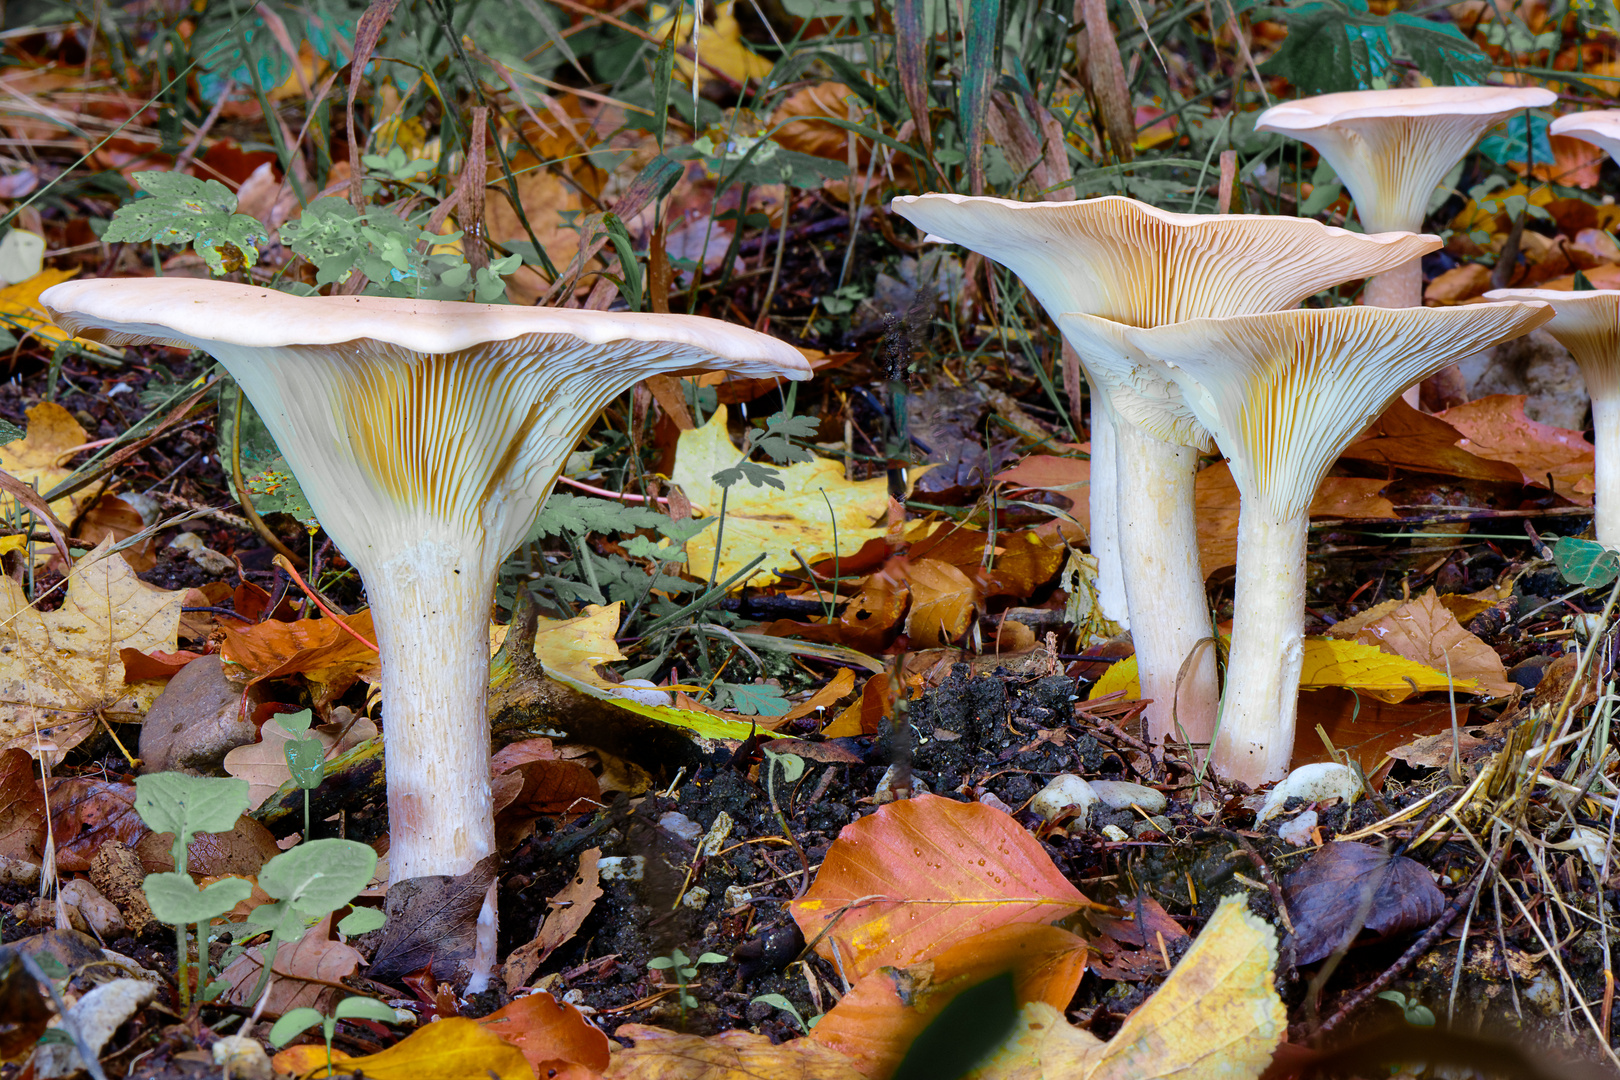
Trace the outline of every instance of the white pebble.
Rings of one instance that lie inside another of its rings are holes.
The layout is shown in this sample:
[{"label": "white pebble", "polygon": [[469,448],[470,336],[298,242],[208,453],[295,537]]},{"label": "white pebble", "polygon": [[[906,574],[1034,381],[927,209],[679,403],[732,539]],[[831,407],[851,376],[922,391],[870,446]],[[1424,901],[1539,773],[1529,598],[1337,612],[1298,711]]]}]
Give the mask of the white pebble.
[{"label": "white pebble", "polygon": [[1354,770],[1345,765],[1331,762],[1320,762],[1304,765],[1294,770],[1269,792],[1257,816],[1257,823],[1262,823],[1282,813],[1287,800],[1298,797],[1312,803],[1335,798],[1351,803],[1361,790],[1360,779]]},{"label": "white pebble", "polygon": [[1096,780],[1088,783],[1103,805],[1116,810],[1128,809],[1133,805],[1151,814],[1159,813],[1168,808],[1168,798],[1157,789],[1144,785],[1126,781]]},{"label": "white pebble", "polygon": [[1029,809],[1044,820],[1053,820],[1072,807],[1078,808],[1078,813],[1070,826],[1071,830],[1084,828],[1089,820],[1091,811],[1100,801],[1099,795],[1090,783],[1075,774],[1059,774],[1030,800]]},{"label": "white pebble", "polygon": [[1294,847],[1304,847],[1314,843],[1313,832],[1318,823],[1318,814],[1313,810],[1307,810],[1279,827],[1278,837]]}]

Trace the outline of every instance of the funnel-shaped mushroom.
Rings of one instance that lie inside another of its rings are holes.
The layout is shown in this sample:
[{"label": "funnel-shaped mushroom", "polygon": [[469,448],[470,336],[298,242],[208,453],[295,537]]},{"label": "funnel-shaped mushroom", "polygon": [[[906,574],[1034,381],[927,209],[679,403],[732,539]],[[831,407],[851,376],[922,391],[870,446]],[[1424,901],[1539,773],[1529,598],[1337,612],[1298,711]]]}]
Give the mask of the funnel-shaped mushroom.
[{"label": "funnel-shaped mushroom", "polygon": [[[897,198],[892,207],[936,239],[962,244],[1014,270],[1053,318],[1077,311],[1133,327],[1155,326],[1192,318],[1255,313],[1288,308],[1332,284],[1385,270],[1440,246],[1439,238],[1406,234],[1367,236],[1289,216],[1172,214],[1120,196],[1065,203],[1025,203],[951,195]],[[1081,356],[1093,389],[1091,517],[1095,550],[1107,551],[1106,523],[1117,521],[1120,562],[1144,695],[1151,698],[1148,727],[1155,740],[1174,733],[1178,723],[1191,741],[1206,741],[1214,728],[1217,688],[1209,619],[1197,554],[1192,480],[1198,451],[1210,447],[1209,435],[1185,408],[1173,383],[1108,333],[1071,332],[1064,332]],[[1113,427],[1117,461],[1112,470],[1098,452],[1100,435]],[[1099,422],[1095,407],[1111,408],[1117,423]]]},{"label": "funnel-shaped mushroom", "polygon": [[528,308],[355,296],[299,297],[231,283],[162,278],[73,281],[49,289],[41,299],[58,325],[98,341],[168,343],[207,351],[232,373],[258,409],[328,534],[363,575],[381,655],[392,880],[466,872],[494,850],[486,702],[489,616],[497,565],[522,539],[580,435],[608,401],[648,375],[718,368],[761,377],[808,378],[810,369],[798,350],[759,333],[699,317]]},{"label": "funnel-shaped mushroom", "polygon": [[[1227,454],[1241,498],[1231,653],[1213,762],[1224,775],[1251,785],[1280,778],[1286,772],[1293,746],[1298,684],[1302,660],[1308,511],[1315,491],[1340,452],[1407,387],[1463,355],[1521,335],[1553,317],[1551,309],[1539,304],[1498,303],[1441,309],[1344,307],[1182,322],[1153,329],[1132,329],[1124,335],[1136,351],[1171,369],[1189,408]],[[1062,322],[1096,321],[1082,315],[1068,315]]]},{"label": "funnel-shaped mushroom", "polygon": [[1564,115],[1553,120],[1548,129],[1550,134],[1568,136],[1588,142],[1607,152],[1611,158],[1620,161],[1620,110],[1594,110]]},{"label": "funnel-shaped mushroom", "polygon": [[[1495,301],[1541,301],[1551,306],[1556,313],[1545,329],[1569,350],[1585,380],[1591,400],[1595,448],[1594,532],[1600,543],[1620,546],[1620,290],[1563,291],[1540,289],[1509,289],[1487,292],[1485,298]],[[1620,110],[1612,113],[1620,122]]]}]

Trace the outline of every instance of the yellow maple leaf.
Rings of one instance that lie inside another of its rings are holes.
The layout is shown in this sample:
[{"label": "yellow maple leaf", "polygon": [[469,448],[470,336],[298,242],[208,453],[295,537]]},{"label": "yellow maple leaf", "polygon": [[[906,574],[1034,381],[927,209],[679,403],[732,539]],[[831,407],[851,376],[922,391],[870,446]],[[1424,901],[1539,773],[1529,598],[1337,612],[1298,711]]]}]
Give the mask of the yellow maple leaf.
[{"label": "yellow maple leaf", "polygon": [[[772,62],[751,51],[742,39],[740,25],[734,13],[735,0],[727,0],[715,7],[712,14],[698,29],[695,54],[705,66],[722,72],[738,82],[764,78],[773,70]],[[691,44],[693,21],[689,7],[683,2],[678,7],[680,14],[672,16],[669,5],[649,4],[650,31],[661,38],[669,33],[673,22],[676,46]],[[678,53],[674,58],[674,77],[690,85],[695,63]]]},{"label": "yellow maple leaf", "polygon": [[[1471,694],[1482,692],[1475,679],[1454,678],[1449,680],[1445,672],[1359,642],[1321,638],[1306,638],[1304,644],[1300,690],[1348,688],[1385,702],[1398,703],[1416,694],[1444,690],[1450,686],[1457,692]],[[1137,700],[1141,695],[1135,656],[1110,666],[1092,687],[1087,699],[1095,699],[1116,691],[1125,690],[1125,700]]]},{"label": "yellow maple leaf", "polygon": [[1241,897],[1227,897],[1157,992],[1127,1018],[1119,1032],[1106,1043],[1066,1022],[1061,1011],[1041,1001],[1025,1004],[1010,1036],[989,1060],[968,1075],[969,1080],[1035,1080],[1057,1076],[1080,1080],[1133,1080],[1172,1076],[1180,1080],[1255,1080],[1266,1068],[1286,1032],[1286,1014],[1274,985],[1273,971],[1278,958],[1276,930],[1250,911]]},{"label": "yellow maple leaf", "polygon": [[[761,585],[777,581],[776,570],[799,566],[795,551],[809,563],[839,554],[852,555],[868,540],[885,536],[889,495],[885,477],[856,482],[845,480],[842,462],[821,458],[780,468],[774,473],[786,489],[753,486],[745,480],[734,484],[725,500],[725,517],[719,526],[706,529],[686,543],[687,573],[706,580],[713,566],[716,538],[724,528],[723,546],[717,578],[722,582],[762,553],[768,557],[750,584]],[[713,474],[737,465],[741,452],[727,433],[727,409],[722,405],[704,426],[680,434],[670,479],[681,487],[698,516],[719,514],[723,489],[712,481]],[[913,479],[923,471],[913,469],[909,474]]]},{"label": "yellow maple leaf", "polygon": [[[617,685],[601,678],[595,670],[597,666],[627,659],[618,648],[615,640],[622,614],[622,602],[605,605],[586,605],[583,614],[574,618],[561,620],[539,617],[532,651],[549,674],[562,673],[578,681],[605,688]],[[490,624],[490,648],[492,657],[505,642],[508,625]]]},{"label": "yellow maple leaf", "polygon": [[43,613],[30,605],[19,584],[9,577],[0,578],[0,750],[18,747],[37,757],[42,752],[56,758],[91,734],[99,715],[118,722],[139,722],[163,688],[164,681],[152,680],[126,684],[120,649],[175,651],[184,592],[160,590],[141,581],[120,554],[109,553],[110,538],[75,563],[69,578],[65,600],[60,609]]},{"label": "yellow maple leaf", "polygon": [[[73,471],[63,465],[69,452],[84,444],[88,437],[83,428],[68,410],[52,402],[40,402],[27,410],[26,437],[0,446],[0,469],[45,495]],[[78,494],[53,500],[49,505],[51,512],[65,524],[70,523],[92,494],[86,490]],[[2,495],[0,499],[0,515],[11,521],[18,520],[19,509],[12,495]],[[37,545],[46,557],[55,549],[49,544]]]}]

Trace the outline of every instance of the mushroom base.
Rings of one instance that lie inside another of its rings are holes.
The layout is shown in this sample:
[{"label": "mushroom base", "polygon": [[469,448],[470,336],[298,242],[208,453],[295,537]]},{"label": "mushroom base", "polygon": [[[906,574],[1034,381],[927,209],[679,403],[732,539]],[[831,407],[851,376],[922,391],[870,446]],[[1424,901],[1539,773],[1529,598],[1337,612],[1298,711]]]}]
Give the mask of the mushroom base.
[{"label": "mushroom base", "polygon": [[1092,388],[1090,419],[1089,544],[1091,553],[1098,563],[1098,605],[1103,615],[1122,630],[1130,629],[1130,614],[1123,571],[1118,518],[1117,421],[1106,401],[1097,391],[1097,383],[1087,375]]},{"label": "mushroom base", "polygon": [[1283,778],[1287,773],[1294,743],[1299,683],[1303,659],[1303,631],[1308,513],[1278,518],[1263,502],[1246,500],[1239,520],[1235,590],[1236,600],[1226,687],[1212,758],[1214,767],[1226,778],[1254,786]]},{"label": "mushroom base", "polygon": [[390,838],[390,883],[421,876],[465,874],[496,849],[489,767],[490,750],[486,699],[489,674],[489,612],[492,590],[489,572],[469,558],[464,548],[442,540],[424,539],[361,570],[364,580],[389,584],[369,591],[382,668],[383,722]]},{"label": "mushroom base", "polygon": [[1125,587],[1130,610],[1139,614],[1132,629],[1143,699],[1152,699],[1146,714],[1149,741],[1158,746],[1170,738],[1204,744],[1213,736],[1219,694],[1212,627],[1198,555],[1194,491],[1197,450],[1159,441],[1128,422],[1116,423],[1119,531]]},{"label": "mushroom base", "polygon": [[[1597,541],[1607,545],[1620,545],[1620,395],[1612,391],[1608,393],[1595,392],[1591,402],[1594,430],[1594,444],[1597,448],[1594,464],[1594,530]],[[1595,380],[1587,380],[1596,386]]]}]

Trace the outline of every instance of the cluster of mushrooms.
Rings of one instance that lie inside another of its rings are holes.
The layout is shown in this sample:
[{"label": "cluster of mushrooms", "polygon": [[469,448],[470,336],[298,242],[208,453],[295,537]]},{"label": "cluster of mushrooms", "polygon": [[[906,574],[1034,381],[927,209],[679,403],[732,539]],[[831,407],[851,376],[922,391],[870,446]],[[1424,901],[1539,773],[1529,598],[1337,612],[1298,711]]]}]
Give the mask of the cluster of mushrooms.
[{"label": "cluster of mushrooms", "polygon": [[[1301,654],[1307,506],[1336,455],[1404,390],[1469,354],[1546,323],[1577,352],[1597,399],[1601,368],[1620,398],[1620,292],[1497,294],[1489,304],[1424,310],[1418,259],[1441,241],[1417,233],[1430,192],[1485,128],[1513,111],[1552,102],[1546,90],[1418,89],[1327,96],[1269,109],[1258,126],[1307,140],[1340,172],[1369,235],[1282,216],[1170,214],[1122,197],[1040,204],[936,194],[897,199],[892,208],[939,238],[979,251],[1020,275],[1080,354],[1093,391],[1091,520],[1108,616],[1132,628],[1152,739],[1214,740],[1214,766],[1250,785],[1282,777],[1290,756]],[[495,851],[487,725],[488,622],[498,564],[521,541],[583,431],[609,401],[649,375],[721,370],[752,377],[809,378],[800,350],[762,334],[707,318],[343,296],[297,297],[249,285],[171,278],[68,281],[45,292],[41,301],[64,330],[110,344],[157,343],[205,351],[227,367],[261,414],[329,536],[363,576],[383,668],[391,880],[466,873]],[[1236,614],[1223,702],[1196,543],[1192,481],[1199,454],[1220,446],[1242,493]],[[1299,302],[1339,282],[1370,277],[1367,306],[1299,311]],[[1616,531],[1620,482],[1599,453],[1599,538]],[[1620,437],[1620,409],[1597,410],[1599,442]]]}]

